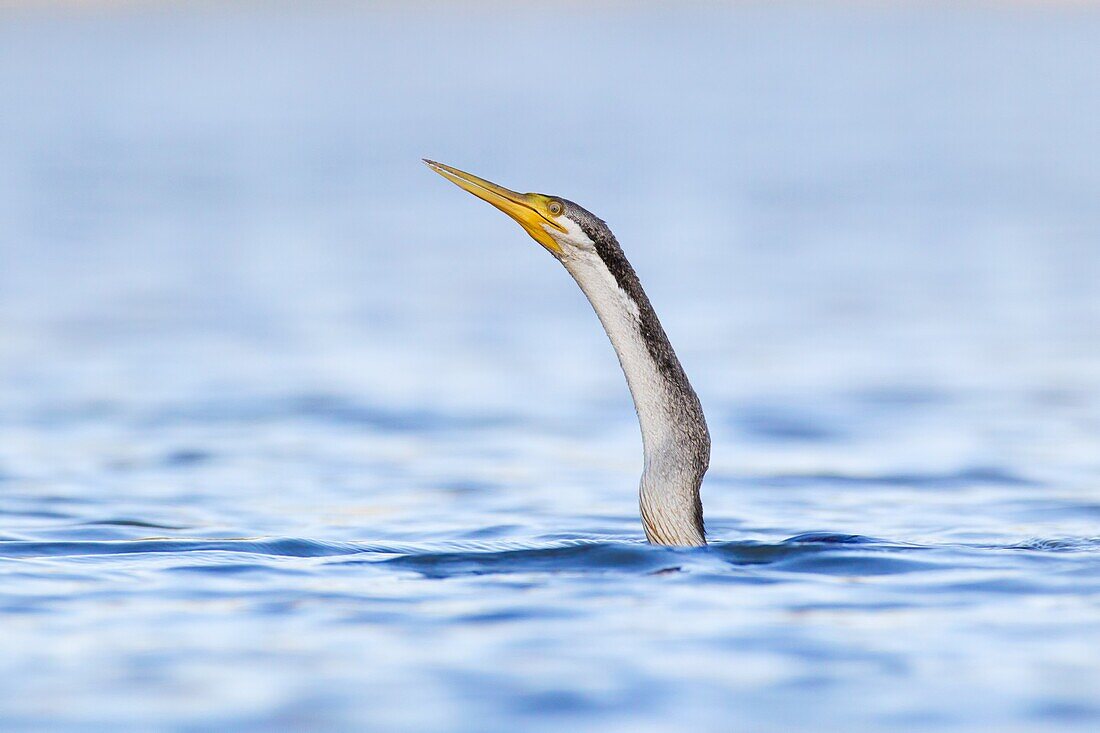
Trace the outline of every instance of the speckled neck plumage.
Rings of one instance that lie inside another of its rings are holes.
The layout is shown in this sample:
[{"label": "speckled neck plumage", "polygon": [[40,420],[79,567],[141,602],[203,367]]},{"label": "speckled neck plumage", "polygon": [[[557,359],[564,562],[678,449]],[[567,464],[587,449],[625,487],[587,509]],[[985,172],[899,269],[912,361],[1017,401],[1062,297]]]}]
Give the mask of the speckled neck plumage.
[{"label": "speckled neck plumage", "polygon": [[632,394],[639,419],[645,454],[645,465],[640,486],[640,508],[646,535],[651,542],[667,545],[697,546],[706,544],[700,495],[700,484],[709,464],[710,438],[701,405],[636,274],[607,225],[577,205],[568,202],[570,217],[593,244],[596,255],[561,258],[592,304],[615,349]]}]

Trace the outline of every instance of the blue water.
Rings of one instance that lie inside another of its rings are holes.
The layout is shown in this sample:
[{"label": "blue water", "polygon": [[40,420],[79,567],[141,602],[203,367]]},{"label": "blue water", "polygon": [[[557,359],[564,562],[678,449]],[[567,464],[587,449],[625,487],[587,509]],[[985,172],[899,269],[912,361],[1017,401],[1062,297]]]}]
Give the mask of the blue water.
[{"label": "blue water", "polygon": [[[485,3],[356,6],[71,4],[0,10],[0,729],[68,731],[862,731],[1100,731],[1100,28],[1100,12],[1076,6],[677,5],[673,10],[543,3],[529,10]],[[641,447],[627,392],[604,334],[571,279],[509,220],[424,169],[426,155],[522,189],[567,195],[609,220],[636,266],[704,403],[716,445],[704,495],[711,548],[688,552],[645,546],[635,506]]]}]

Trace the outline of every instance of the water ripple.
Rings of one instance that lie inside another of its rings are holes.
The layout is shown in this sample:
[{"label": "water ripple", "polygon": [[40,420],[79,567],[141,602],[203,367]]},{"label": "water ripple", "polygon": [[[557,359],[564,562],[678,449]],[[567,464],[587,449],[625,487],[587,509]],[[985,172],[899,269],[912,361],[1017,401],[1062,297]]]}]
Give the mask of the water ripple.
[{"label": "water ripple", "polygon": [[277,557],[320,557],[358,553],[367,551],[350,543],[338,543],[292,538],[203,540],[186,540],[163,538],[149,538],[141,540],[95,540],[56,542],[16,541],[0,542],[0,557],[23,558],[61,557],[91,555],[127,555],[161,553],[176,553],[180,554],[213,551],[225,551]]}]

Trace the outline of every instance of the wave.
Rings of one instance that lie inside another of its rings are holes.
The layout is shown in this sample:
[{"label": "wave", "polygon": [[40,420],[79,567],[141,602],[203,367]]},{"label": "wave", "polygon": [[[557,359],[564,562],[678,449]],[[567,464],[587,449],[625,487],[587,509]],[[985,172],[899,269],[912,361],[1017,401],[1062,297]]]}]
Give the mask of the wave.
[{"label": "wave", "polygon": [[137,540],[68,540],[64,541],[0,540],[0,559],[32,559],[95,556],[173,555],[196,558],[207,553],[218,553],[221,564],[255,565],[267,558],[329,558],[344,565],[365,564],[411,572],[426,578],[527,573],[608,573],[646,574],[685,570],[712,573],[764,565],[777,571],[805,574],[864,576],[907,573],[956,567],[969,555],[1008,551],[1058,553],[1100,551],[1100,538],[1032,539],[1008,545],[921,545],[850,534],[817,532],[800,534],[777,542],[742,540],[714,542],[704,548],[669,548],[650,545],[640,540],[560,538],[528,541],[376,542],[338,542],[276,537],[207,539],[149,538]]}]

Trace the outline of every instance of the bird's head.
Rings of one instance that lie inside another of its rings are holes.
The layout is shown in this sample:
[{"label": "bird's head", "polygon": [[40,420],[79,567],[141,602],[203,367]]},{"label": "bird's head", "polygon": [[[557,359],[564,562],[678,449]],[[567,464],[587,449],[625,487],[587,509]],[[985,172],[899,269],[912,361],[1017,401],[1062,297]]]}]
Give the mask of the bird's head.
[{"label": "bird's head", "polygon": [[447,165],[425,159],[425,163],[433,170],[468,192],[484,200],[513,218],[534,239],[559,260],[565,259],[578,252],[592,252],[596,240],[606,228],[604,222],[576,204],[563,198],[536,193],[519,193]]}]

